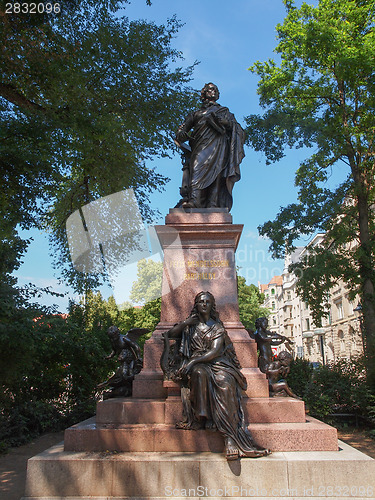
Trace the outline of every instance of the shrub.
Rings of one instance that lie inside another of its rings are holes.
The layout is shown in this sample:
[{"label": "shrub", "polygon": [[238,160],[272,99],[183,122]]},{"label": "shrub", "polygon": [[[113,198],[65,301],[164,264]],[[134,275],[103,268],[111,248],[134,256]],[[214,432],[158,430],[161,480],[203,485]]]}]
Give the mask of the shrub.
[{"label": "shrub", "polygon": [[291,372],[288,378],[288,382],[293,390],[303,398],[311,415],[326,421],[331,420],[329,416],[335,413],[344,413],[355,414],[363,417],[369,422],[375,423],[375,398],[371,393],[366,383],[363,359],[359,358],[354,360],[342,359],[313,370],[310,363],[305,360],[295,360],[291,366]]},{"label": "shrub", "polygon": [[292,361],[290,368],[290,372],[288,376],[288,384],[291,388],[294,393],[303,398],[304,397],[307,385],[311,379],[312,374],[313,370],[312,366],[310,362],[302,358],[297,358]]}]

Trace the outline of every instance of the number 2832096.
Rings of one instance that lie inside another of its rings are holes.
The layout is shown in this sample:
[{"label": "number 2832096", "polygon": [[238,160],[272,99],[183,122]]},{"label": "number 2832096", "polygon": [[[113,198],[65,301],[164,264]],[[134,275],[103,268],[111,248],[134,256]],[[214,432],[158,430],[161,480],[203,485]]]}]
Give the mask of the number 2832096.
[{"label": "number 2832096", "polygon": [[41,14],[45,13],[47,14],[56,13],[56,14],[61,12],[61,8],[59,3],[6,3],[5,10],[5,14]]}]

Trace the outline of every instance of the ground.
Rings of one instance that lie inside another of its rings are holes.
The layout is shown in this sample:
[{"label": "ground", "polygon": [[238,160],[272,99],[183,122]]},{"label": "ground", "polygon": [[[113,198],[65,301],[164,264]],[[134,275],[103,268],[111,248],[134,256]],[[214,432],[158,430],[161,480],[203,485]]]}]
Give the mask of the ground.
[{"label": "ground", "polygon": [[27,444],[19,447],[13,448],[6,454],[0,456],[0,500],[19,500],[24,494],[24,490],[26,478],[26,474],[27,460],[48,448],[62,441],[64,432],[58,432],[56,433],[49,433],[39,437]]},{"label": "ground", "polygon": [[[51,433],[41,436],[27,444],[16,448],[12,448],[8,453],[0,456],[0,500],[19,500],[23,496],[26,476],[27,459],[64,440],[62,431],[57,433]],[[358,428],[349,428],[347,429],[338,431],[339,439],[346,442],[352,446],[375,459],[375,440],[367,436],[365,431]]]}]

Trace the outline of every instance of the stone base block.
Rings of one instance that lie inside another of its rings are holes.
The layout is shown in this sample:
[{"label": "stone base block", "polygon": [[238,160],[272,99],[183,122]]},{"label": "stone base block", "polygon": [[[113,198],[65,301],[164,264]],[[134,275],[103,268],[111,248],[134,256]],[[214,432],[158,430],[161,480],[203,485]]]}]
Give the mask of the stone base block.
[{"label": "stone base block", "polygon": [[[181,396],[170,396],[165,400],[159,400],[143,398],[117,398],[99,402],[97,405],[97,411],[96,420],[97,424],[174,424],[182,419],[182,407]],[[242,403],[246,420],[253,423],[258,423],[305,422],[305,411],[303,401],[296,400],[292,398],[274,397],[276,398],[243,398]]]},{"label": "stone base block", "polygon": [[99,424],[152,424],[165,423],[165,400],[161,400],[136,398],[115,398],[99,402],[97,405],[96,422]]},{"label": "stone base block", "polygon": [[242,398],[242,404],[245,415],[245,420],[252,423],[305,423],[306,419],[305,406],[303,401],[288,397],[274,397],[272,398]]},{"label": "stone base block", "polygon": [[[65,431],[65,451],[82,451],[153,452],[205,452],[222,453],[224,444],[222,435],[218,432],[202,430],[196,431],[176,429],[174,423],[166,424],[142,424],[138,425],[96,424],[94,417],[69,428]],[[302,451],[337,450],[337,432],[334,428],[310,417],[305,423],[261,424],[251,423],[249,428],[256,442],[260,445],[273,451]]]},{"label": "stone base block", "polygon": [[143,369],[141,373],[137,375],[133,381],[132,388],[132,394],[134,398],[148,398],[165,399],[167,396],[167,390],[163,386],[163,375],[162,371],[150,370]]},{"label": "stone base block", "polygon": [[221,454],[203,453],[106,453],[63,452],[62,445],[58,445],[29,460],[25,495],[23,500],[97,500],[152,499],[208,497],[217,499],[225,497],[236,498],[249,498],[253,500],[282,499],[299,500],[328,499],[333,500],[373,498],[375,489],[375,461],[369,457],[345,444],[340,442],[340,450],[333,452],[277,452],[267,457],[229,462]]},{"label": "stone base block", "polygon": [[247,381],[247,385],[246,396],[250,398],[268,398],[269,396],[268,380],[266,379],[266,375],[261,372],[258,368],[244,368],[241,370]]},{"label": "stone base block", "polygon": [[238,359],[242,368],[257,367],[258,365],[257,347],[255,341],[250,338],[247,332],[244,328],[240,329],[233,329],[227,328],[227,331],[233,343],[234,348]]},{"label": "stone base block", "polygon": [[305,423],[275,423],[271,424],[257,423],[250,423],[249,429],[256,442],[260,445],[266,448],[277,451],[337,451],[337,429],[311,417],[308,416]]}]

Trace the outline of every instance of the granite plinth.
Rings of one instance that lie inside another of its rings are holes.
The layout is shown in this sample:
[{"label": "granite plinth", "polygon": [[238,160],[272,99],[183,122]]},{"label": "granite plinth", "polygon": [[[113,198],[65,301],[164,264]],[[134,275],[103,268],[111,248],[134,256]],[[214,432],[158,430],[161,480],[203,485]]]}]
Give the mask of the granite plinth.
[{"label": "granite plinth", "polygon": [[[164,423],[173,424],[182,419],[182,404],[180,396],[176,395],[170,396],[165,400],[150,399],[144,398],[117,398],[104,401],[98,403],[97,407],[96,424],[160,424]],[[304,423],[306,419],[305,416],[304,402],[290,398],[279,397],[269,398],[245,398],[242,399],[242,404],[247,422],[255,423],[291,423],[295,422]]]},{"label": "granite plinth", "polygon": [[[97,424],[93,418],[71,427],[65,431],[65,451],[100,451],[133,452],[166,452],[170,451],[189,452],[200,452],[223,453],[224,443],[223,437],[219,432],[202,430],[194,431],[176,429],[174,423],[166,424]],[[273,451],[326,451],[337,451],[337,433],[336,429],[312,418],[308,417],[304,423],[297,422],[291,423],[253,423],[249,425],[249,429],[258,444]]]},{"label": "granite plinth", "polygon": [[[268,424],[273,423],[305,423],[306,419],[304,403],[290,398],[250,398],[244,397],[242,400],[242,405],[244,412],[246,422],[257,423],[264,423]],[[182,405],[180,396],[168,397],[165,403],[165,423],[175,424],[177,422],[182,420]]]},{"label": "granite plinth", "polygon": [[106,453],[68,452],[58,445],[29,460],[25,495],[23,500],[93,500],[156,499],[196,497],[206,496],[212,498],[250,498],[254,500],[281,499],[300,500],[310,498],[342,500],[349,497],[357,500],[374,497],[375,485],[375,460],[339,441],[340,450],[327,452],[277,452],[259,459],[246,459],[228,463],[221,454],[211,453]]},{"label": "granite plinth", "polygon": [[177,322],[181,321],[189,315],[195,295],[202,290],[209,291],[215,296],[217,308],[220,312],[222,322],[239,322],[235,257],[235,253],[242,231],[243,225],[233,224],[231,214],[218,210],[202,210],[197,212],[172,212],[166,216],[165,225],[155,226],[156,231],[164,252],[164,262],[162,292],[161,323],[168,323],[172,325]]}]

